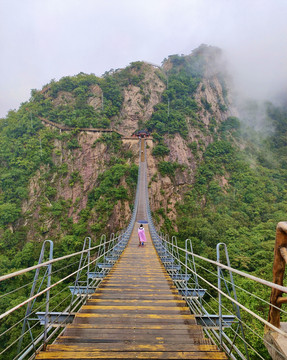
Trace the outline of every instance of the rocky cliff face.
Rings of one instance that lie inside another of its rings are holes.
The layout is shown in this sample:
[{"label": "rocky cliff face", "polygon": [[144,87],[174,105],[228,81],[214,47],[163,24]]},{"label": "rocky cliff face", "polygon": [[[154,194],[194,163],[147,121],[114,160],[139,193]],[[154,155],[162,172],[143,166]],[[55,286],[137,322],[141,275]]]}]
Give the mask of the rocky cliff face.
[{"label": "rocky cliff face", "polygon": [[[79,146],[75,149],[68,149],[65,141],[56,139],[54,140],[53,161],[55,168],[48,167],[44,167],[38,170],[36,174],[30,181],[28,199],[23,203],[22,210],[25,220],[24,224],[28,229],[28,238],[48,238],[55,237],[59,234],[65,233],[65,229],[61,228],[59,217],[64,217],[72,223],[78,223],[81,218],[80,213],[87,208],[88,197],[92,190],[99,185],[98,180],[99,175],[105,172],[110,166],[110,162],[113,155],[107,152],[107,144],[98,141],[103,134],[86,131],[73,136]],[[118,201],[111,212],[109,222],[105,224],[108,229],[120,229],[124,227],[131,214],[130,201],[129,200]],[[138,166],[138,139],[123,140],[121,152],[131,152],[132,156],[128,163],[136,163]],[[98,221],[99,214],[94,213],[89,219],[88,224],[91,226]],[[128,186],[122,178],[120,185]]]},{"label": "rocky cliff face", "polygon": [[148,120],[149,120],[153,112],[154,106],[161,101],[161,96],[166,87],[165,83],[158,77],[159,70],[151,65],[145,63],[139,70],[143,78],[137,86],[131,84],[123,89],[124,99],[120,115],[120,119],[119,123],[113,122],[113,128],[114,128],[124,135],[131,134],[140,127]]},{"label": "rocky cliff face", "polygon": [[[149,144],[148,155],[148,159],[151,209],[158,214],[158,225],[161,226],[165,223],[167,219],[171,220],[174,229],[177,230],[176,225],[177,212],[176,209],[176,204],[181,203],[185,193],[193,182],[196,170],[201,160],[205,149],[217,136],[217,132],[222,122],[232,115],[229,110],[229,101],[227,97],[227,90],[225,82],[223,81],[218,62],[214,58],[209,56],[205,68],[204,75],[198,85],[193,97],[197,104],[196,121],[192,120],[187,115],[186,120],[188,130],[188,134],[184,137],[177,133],[172,135],[168,134],[164,136],[164,143],[170,150],[169,154],[161,158],[156,158],[152,156],[152,150],[156,142]],[[174,176],[162,176],[158,170],[158,165],[161,160],[182,165],[175,172]],[[164,63],[164,68],[166,72],[171,71],[173,67],[172,62],[169,60]],[[226,184],[227,180],[224,178],[220,180],[223,188]]]}]

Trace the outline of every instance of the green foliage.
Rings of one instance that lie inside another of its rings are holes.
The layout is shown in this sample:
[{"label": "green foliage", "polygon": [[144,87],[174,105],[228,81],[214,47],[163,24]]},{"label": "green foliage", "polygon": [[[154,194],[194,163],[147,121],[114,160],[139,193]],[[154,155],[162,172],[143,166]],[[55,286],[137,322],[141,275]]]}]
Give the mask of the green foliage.
[{"label": "green foliage", "polygon": [[110,133],[103,133],[100,137],[100,138],[95,141],[93,145],[94,146],[96,146],[97,143],[104,143],[106,146],[108,152],[113,153],[117,153],[121,150],[122,146],[122,142],[121,137],[122,136],[117,133],[114,132]]},{"label": "green foliage", "polygon": [[75,76],[68,76],[61,78],[58,82],[52,81],[48,87],[50,87],[50,91],[53,98],[56,98],[59,92],[62,91],[71,92],[75,91],[74,92],[79,95],[82,94],[89,89],[89,86],[96,84],[98,84],[99,80],[96,76],[92,74],[88,75],[83,73],[81,73]]},{"label": "green foliage", "polygon": [[120,86],[116,78],[111,76],[106,76],[101,82],[101,87],[103,91],[104,95],[104,114],[107,118],[111,118],[111,117],[119,114],[122,104],[123,100],[123,96],[121,92]]},{"label": "green foliage", "polygon": [[196,141],[192,141],[194,142],[188,143],[188,147],[191,149],[193,154],[195,155],[197,152],[197,148],[198,146]]},{"label": "green foliage", "polygon": [[80,148],[80,146],[78,142],[77,138],[72,138],[67,144],[67,148],[70,149],[75,149]]},{"label": "green foliage", "polygon": [[287,166],[287,162],[286,157],[287,153],[287,149],[286,145],[287,141],[287,107],[277,107],[267,102],[266,106],[266,110],[274,130],[274,131],[270,138],[270,147],[275,153],[279,155],[283,166],[286,170]]},{"label": "green foliage", "polygon": [[158,169],[161,175],[164,176],[174,177],[175,176],[175,172],[180,166],[181,165],[175,162],[161,161],[158,165]]},{"label": "green foliage", "polygon": [[1,225],[16,221],[21,213],[20,206],[21,202],[27,198],[28,192],[27,184],[31,176],[40,168],[51,163],[51,157],[53,145],[52,144],[53,131],[48,129],[44,129],[40,121],[32,115],[33,106],[30,104],[23,104],[18,112],[10,111],[7,118],[0,120],[0,179],[0,187],[1,191],[0,200],[0,205],[2,210]]},{"label": "green foliage", "polygon": [[[127,200],[132,203],[135,194],[138,172],[138,167],[134,164],[130,165],[123,163],[118,163],[112,166],[98,177],[98,184],[90,193],[88,197],[88,204],[87,211],[82,214],[81,222],[86,221],[92,216],[96,215],[97,219],[97,224],[91,228],[97,233],[100,233],[105,226],[115,206],[118,202]],[[124,178],[127,186],[122,183]]]},{"label": "green foliage", "polygon": [[[32,98],[36,106],[36,110],[35,114],[39,116],[45,117],[54,122],[63,124],[72,127],[87,128],[91,127],[98,128],[108,128],[110,125],[110,118],[118,115],[122,106],[123,98],[119,82],[114,76],[107,75],[103,78],[99,78],[92,74],[89,75],[82,73],[75,76],[65,77],[57,82],[53,81],[45,87],[41,93],[32,92]],[[101,89],[103,93],[103,103],[98,109],[94,109],[88,102],[90,98],[94,96],[92,89],[92,85],[98,85]],[[67,96],[67,100],[61,102],[56,107],[55,100],[61,97],[62,92],[69,95],[62,96],[63,100]]]},{"label": "green foliage", "polygon": [[211,109],[211,105],[206,99],[202,97],[201,100],[202,105],[204,106],[205,110],[210,111]]},{"label": "green foliage", "polygon": [[80,171],[76,171],[72,172],[70,176],[69,184],[72,188],[75,184],[75,183],[83,181],[82,180],[82,178],[79,172]]},{"label": "green foliage", "polygon": [[169,56],[169,60],[173,63],[173,68],[168,73],[168,81],[167,88],[162,95],[162,102],[156,105],[151,118],[146,124],[147,128],[151,131],[155,131],[161,135],[167,133],[172,134],[179,133],[181,136],[186,137],[188,132],[187,123],[187,118],[196,120],[197,116],[198,106],[193,96],[200,82],[200,78],[197,72],[191,71],[192,66],[191,64],[192,60],[186,57],[181,57],[177,55]]},{"label": "green foliage", "polygon": [[227,120],[226,120],[221,123],[218,131],[224,133],[228,131],[238,130],[240,127],[240,122],[238,118],[234,117],[228,117]]},{"label": "green foliage", "polygon": [[225,112],[228,110],[228,107],[220,102],[219,103],[219,107],[220,111]]},{"label": "green foliage", "polygon": [[2,226],[6,225],[10,223],[14,223],[18,218],[21,212],[21,211],[17,205],[12,203],[3,203],[5,204],[0,204],[0,226]]},{"label": "green foliage", "polygon": [[270,266],[267,266],[266,259],[271,262],[273,255],[272,251],[265,252],[259,258],[267,258],[259,265],[256,257],[258,248],[262,247],[262,244],[268,242],[274,243],[274,236],[276,223],[284,218],[287,207],[287,198],[284,190],[287,173],[279,168],[269,169],[258,164],[252,168],[247,161],[244,153],[237,151],[230,142],[224,140],[211,143],[206,149],[202,163],[198,167],[193,188],[186,193],[184,203],[179,206],[178,225],[182,238],[191,237],[195,239],[195,247],[199,252],[206,251],[206,247],[214,248],[218,242],[225,242],[229,247],[229,253],[237,268],[250,271],[257,271],[262,278],[262,269],[266,267],[265,277],[270,279],[271,273]]},{"label": "green foliage", "polygon": [[168,155],[170,152],[169,148],[166,145],[162,144],[158,144],[153,148],[152,153],[152,155],[157,157],[162,156]]},{"label": "green foliage", "polygon": [[92,192],[89,196],[89,205],[92,206],[96,204],[100,199],[102,197],[104,197],[107,203],[112,204],[116,201],[119,200],[127,199],[127,191],[120,184],[121,179],[125,176],[127,183],[136,183],[137,179],[135,175],[137,174],[137,169],[135,165],[130,168],[128,165],[120,164],[116,164],[110,168],[110,169],[99,175],[98,180],[98,185]]},{"label": "green foliage", "polygon": [[187,137],[188,130],[185,118],[180,111],[172,110],[168,116],[167,105],[165,104],[160,104],[156,106],[155,111],[152,115],[151,119],[146,123],[147,127],[150,131],[154,130],[160,134],[168,133],[172,134],[179,133],[184,137]]},{"label": "green foliage", "polygon": [[135,62],[132,62],[129,66],[122,70],[114,73],[113,74],[114,79],[119,83],[121,87],[125,87],[131,85],[137,86],[141,87],[141,83],[144,78],[145,78],[145,74],[144,63],[139,61]]}]

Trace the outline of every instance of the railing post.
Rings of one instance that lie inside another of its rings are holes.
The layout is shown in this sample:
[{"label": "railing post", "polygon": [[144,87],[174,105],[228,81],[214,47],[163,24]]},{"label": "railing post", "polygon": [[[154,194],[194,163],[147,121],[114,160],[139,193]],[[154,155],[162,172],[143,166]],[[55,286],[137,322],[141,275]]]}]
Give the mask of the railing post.
[{"label": "railing post", "polygon": [[[233,303],[233,306],[236,311],[236,315],[238,319],[239,324],[237,328],[233,343],[229,351],[231,353],[232,348],[234,344],[235,339],[237,335],[237,332],[240,326],[242,339],[244,340],[244,346],[246,355],[246,359],[249,360],[249,354],[248,349],[246,345],[244,330],[242,323],[241,317],[240,310],[239,306]],[[226,261],[229,268],[231,267],[228,251],[227,247],[225,243],[218,243],[216,248],[217,250],[217,262],[220,262],[220,246],[222,245],[224,248]],[[233,296],[236,302],[238,301],[237,296],[236,290],[233,277],[232,271],[229,270],[229,276],[233,294]],[[218,266],[218,279],[219,280],[221,285],[221,277],[224,282],[229,295],[230,295],[230,292],[226,283],[223,272],[220,266]],[[222,331],[223,333],[222,324],[222,303],[220,300],[220,304],[221,312],[219,315],[219,320],[221,329],[220,330],[220,335],[222,338]],[[217,287],[220,289],[221,291],[221,287]],[[221,294],[220,297],[221,299]]]},{"label": "railing post", "polygon": [[[187,275],[188,259],[187,246],[189,239],[186,239],[185,244],[185,276],[187,279]],[[185,291],[185,298],[187,301],[188,291],[188,283],[186,280]]]},{"label": "railing post", "polygon": [[[273,283],[283,286],[283,281],[286,263],[287,263],[287,222],[278,222],[276,230],[276,238],[274,252],[273,275]],[[268,322],[275,326],[279,328],[280,326],[280,309],[283,303],[287,303],[287,298],[282,296],[283,292],[274,288],[272,288],[270,299],[270,304],[268,318]],[[268,331],[268,327],[266,326],[264,331]]]},{"label": "railing post", "polygon": [[[22,329],[22,333],[19,340],[17,353],[20,353],[23,341],[23,337],[25,333],[26,325],[28,324],[32,341],[34,346],[34,340],[29,325],[29,316],[32,311],[36,299],[32,300],[28,303]],[[49,260],[53,260],[53,241],[49,240],[45,240],[42,246],[41,251],[39,258],[38,264],[40,264],[44,261],[45,249],[47,243],[50,245]],[[45,320],[45,326],[43,340],[44,338],[44,347],[47,336],[48,319],[49,305],[50,291],[48,290],[46,294]],[[46,276],[47,276],[47,287],[50,287],[51,283],[52,264],[49,264],[39,287],[38,292],[39,292],[42,285]],[[34,296],[38,279],[39,279],[40,268],[38,268],[35,273],[34,279],[30,293],[30,298]]]},{"label": "railing post", "polygon": [[[177,243],[177,241],[175,236],[172,236],[171,244],[172,248],[172,251],[171,251],[173,258],[177,259],[178,260],[177,256],[176,258],[176,252],[175,254]],[[172,272],[173,274],[175,263],[175,261],[172,261]]]},{"label": "railing post", "polygon": [[[218,287],[219,309],[219,331],[220,345],[222,348],[222,304],[221,285],[221,267],[219,266],[217,266]],[[220,244],[217,244],[216,248],[217,256],[217,262],[220,263]]]},{"label": "railing post", "polygon": [[91,238],[89,237],[87,237],[88,241],[88,249],[89,249],[87,254],[87,258],[88,264],[86,275],[87,273],[87,281],[86,279],[87,283],[87,297],[89,293],[89,287],[90,283],[89,279],[90,265],[90,254],[91,242]]},{"label": "railing post", "polygon": [[[46,345],[47,337],[48,322],[49,314],[49,305],[50,295],[50,291],[49,289],[46,293],[46,301],[45,320],[44,334],[43,343],[43,349],[45,352],[46,348],[47,344]],[[48,289],[51,285],[52,263],[48,265],[47,274],[47,287]],[[47,240],[47,241],[50,245],[49,261],[53,259],[53,243],[51,240]]]}]

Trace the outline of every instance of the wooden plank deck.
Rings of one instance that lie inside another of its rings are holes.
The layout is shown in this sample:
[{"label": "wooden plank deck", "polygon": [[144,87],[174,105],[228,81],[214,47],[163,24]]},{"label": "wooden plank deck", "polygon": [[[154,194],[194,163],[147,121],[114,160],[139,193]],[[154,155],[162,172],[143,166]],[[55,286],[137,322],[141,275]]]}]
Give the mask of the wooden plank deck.
[{"label": "wooden plank deck", "polygon": [[[46,351],[37,355],[36,359],[132,359],[227,359],[226,355],[204,337],[202,328],[196,324],[195,317],[190,312],[158,257],[149,233],[148,225],[144,225],[148,243],[143,247],[138,246],[137,223],[133,230],[129,243],[118,261],[96,291],[76,315],[73,323],[67,326],[66,330],[53,344],[48,346]],[[147,209],[145,194],[146,178],[145,147],[144,139],[141,139],[140,150],[141,154],[140,159],[141,172],[139,180],[139,200],[137,214],[137,221],[146,219]]]},{"label": "wooden plank deck", "polygon": [[227,359],[226,355],[220,351],[205,338],[201,327],[196,324],[195,317],[190,312],[160,261],[152,244],[147,225],[145,227],[147,238],[147,244],[143,247],[138,247],[137,226],[136,224],[128,245],[119,260],[106,278],[102,281],[101,285],[76,315],[73,323],[69,325],[61,336],[43,352],[37,355],[36,359],[178,359]]}]

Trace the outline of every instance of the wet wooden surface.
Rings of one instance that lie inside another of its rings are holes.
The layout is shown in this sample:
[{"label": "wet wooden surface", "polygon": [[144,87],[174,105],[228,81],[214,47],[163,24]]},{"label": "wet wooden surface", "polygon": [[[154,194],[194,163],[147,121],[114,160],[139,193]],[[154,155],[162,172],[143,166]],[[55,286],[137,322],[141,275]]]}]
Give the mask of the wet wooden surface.
[{"label": "wet wooden surface", "polygon": [[226,355],[221,352],[204,337],[201,327],[197,325],[195,319],[182,299],[160,261],[152,244],[147,225],[145,227],[147,238],[147,244],[143,247],[138,247],[137,224],[128,245],[121,257],[96,291],[76,315],[74,322],[67,327],[63,334],[46,351],[39,354],[35,359],[227,359]]}]

